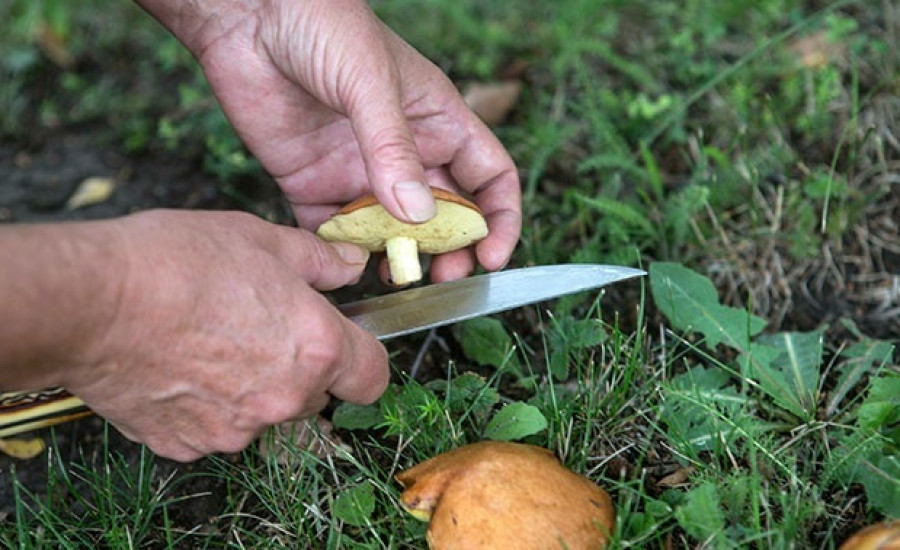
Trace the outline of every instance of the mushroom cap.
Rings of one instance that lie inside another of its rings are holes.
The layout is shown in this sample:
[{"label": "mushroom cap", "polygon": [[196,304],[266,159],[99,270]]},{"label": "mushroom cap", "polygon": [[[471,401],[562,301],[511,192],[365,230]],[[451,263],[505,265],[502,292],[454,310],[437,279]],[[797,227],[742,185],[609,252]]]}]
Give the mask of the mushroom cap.
[{"label": "mushroom cap", "polygon": [[842,550],[900,550],[900,520],[897,520],[889,522],[870,525],[857,532],[843,543],[840,548]]},{"label": "mushroom cap", "polygon": [[609,494],[588,479],[562,466],[549,450],[532,445],[504,442],[485,441],[461,447],[437,456],[398,474],[395,479],[406,489],[401,496],[402,505],[415,517],[430,520],[427,538],[431,550],[554,548],[584,549],[605,548],[615,524],[615,512]]},{"label": "mushroom cap", "polygon": [[453,193],[437,188],[431,188],[436,204],[436,215],[429,221],[417,224],[406,223],[396,219],[380,205],[374,195],[366,195],[346,205],[318,228],[317,233],[323,240],[350,242],[364,247],[373,252],[385,251],[387,240],[393,237],[408,237],[417,240],[419,251],[430,254],[437,254],[463,248],[487,236],[488,231],[486,222],[480,209],[473,203]]}]

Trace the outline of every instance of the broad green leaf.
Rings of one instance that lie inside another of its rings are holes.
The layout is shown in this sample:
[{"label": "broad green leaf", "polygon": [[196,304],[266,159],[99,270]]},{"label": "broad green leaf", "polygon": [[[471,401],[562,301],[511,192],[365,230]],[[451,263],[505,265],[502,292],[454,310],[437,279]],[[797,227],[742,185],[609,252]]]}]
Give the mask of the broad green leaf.
[{"label": "broad green leaf", "polygon": [[826,415],[830,417],[834,416],[845,396],[857,385],[864,376],[872,373],[873,369],[879,367],[889,360],[893,352],[893,346],[890,342],[870,339],[866,339],[850,346],[841,353],[840,357],[843,361],[837,369],[840,374],[839,379],[826,408]]},{"label": "broad green leaf", "polygon": [[803,416],[804,411],[797,403],[789,388],[789,384],[783,373],[770,367],[771,363],[781,354],[780,350],[775,347],[753,343],[749,346],[749,350],[738,358],[741,371],[747,378],[756,382],[761,390],[776,402],[778,406],[796,416]]},{"label": "broad green leaf", "polygon": [[574,352],[599,345],[605,341],[607,336],[599,320],[593,319],[576,319],[567,315],[560,318],[554,322],[554,329],[551,335],[549,368],[555,379],[562,381],[568,380],[569,372],[570,355]]},{"label": "broad green leaf", "polygon": [[676,263],[657,262],[650,265],[649,272],[652,295],[657,306],[675,328],[685,331],[698,331],[704,336],[706,346],[713,350],[720,342],[741,351],[748,349],[750,338],[760,333],[766,324],[764,319],[750,314],[744,310],[721,305],[716,291],[709,279]]},{"label": "broad green leaf", "polygon": [[885,376],[871,379],[869,393],[865,400],[859,408],[858,415],[859,424],[863,427],[877,431],[887,426],[900,422],[900,376]]},{"label": "broad green leaf", "polygon": [[878,457],[876,461],[863,463],[858,470],[858,480],[865,489],[869,508],[875,510],[888,517],[900,517],[900,455]]},{"label": "broad green leaf", "polygon": [[[728,373],[720,369],[709,369],[697,366],[676,377],[663,389],[664,401],[661,418],[668,427],[667,431],[671,439],[699,450],[709,450],[721,445],[730,446],[737,436],[735,426],[750,419],[743,412],[748,402],[747,398],[728,385],[731,379]],[[744,432],[754,431],[751,425]]]},{"label": "broad green leaf", "polygon": [[373,487],[370,483],[362,483],[345,490],[338,495],[334,502],[332,511],[335,517],[347,524],[357,526],[364,526],[367,524],[375,510],[375,497]]},{"label": "broad green leaf", "polygon": [[547,428],[547,420],[537,407],[521,402],[517,402],[508,405],[497,412],[485,428],[484,437],[494,440],[505,441],[517,440],[540,432]]},{"label": "broad green leaf", "polygon": [[750,352],[741,358],[742,369],[747,376],[759,383],[761,389],[792,414],[805,420],[814,418],[817,405],[817,392],[823,348],[823,335],[820,330],[806,333],[788,332],[760,336],[750,347]]},{"label": "broad green leaf", "polygon": [[880,434],[864,430],[855,430],[847,435],[837,438],[837,443],[826,456],[823,466],[820,470],[823,475],[819,476],[818,482],[822,488],[830,488],[835,482],[839,482],[845,488],[854,482],[854,477],[861,464],[871,456],[880,455],[884,447],[884,439]]},{"label": "broad green leaf", "polygon": [[[680,526],[691,536],[697,540],[704,541],[716,541],[723,542],[725,526],[725,516],[721,504],[721,498],[718,492],[716,485],[711,482],[705,482],[688,492],[684,503],[676,509],[675,515]],[[714,543],[711,547],[717,547]]]},{"label": "broad green leaf", "polygon": [[727,385],[732,378],[725,370],[714,368],[707,368],[700,366],[691,368],[685,372],[676,376],[672,380],[672,386],[679,389],[694,390],[713,395]]},{"label": "broad green leaf", "polygon": [[470,412],[477,417],[485,417],[499,401],[499,394],[495,388],[488,386],[484,378],[474,373],[465,373],[456,377],[451,381],[448,399],[451,412],[458,414]]},{"label": "broad green leaf", "polygon": [[332,422],[334,426],[342,429],[353,430],[363,430],[372,428],[380,424],[385,420],[380,405],[359,405],[346,402],[342,402],[335,410],[332,417]]},{"label": "broad green leaf", "polygon": [[480,364],[497,367],[514,366],[518,364],[515,355],[511,353],[514,346],[513,340],[507,332],[500,321],[496,319],[484,317],[468,320],[453,326],[454,335],[460,343],[467,358]]}]

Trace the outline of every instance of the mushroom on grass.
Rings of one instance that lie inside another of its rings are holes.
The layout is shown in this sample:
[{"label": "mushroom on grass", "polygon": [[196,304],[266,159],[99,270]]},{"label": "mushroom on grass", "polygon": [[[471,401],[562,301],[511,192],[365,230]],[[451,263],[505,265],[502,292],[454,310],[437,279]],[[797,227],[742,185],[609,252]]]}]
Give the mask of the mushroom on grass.
[{"label": "mushroom on grass", "polygon": [[401,222],[388,213],[378,202],[374,195],[366,195],[346,205],[318,228],[317,234],[326,241],[336,241],[351,242],[374,252],[386,251],[393,283],[399,285],[416,282],[422,278],[422,271],[418,256],[419,252],[438,254],[466,247],[484,238],[488,232],[486,221],[478,207],[471,202],[448,191],[431,188],[436,204],[436,215],[429,221],[417,224]]},{"label": "mushroom on grass", "polygon": [[900,520],[896,520],[885,523],[881,523],[870,525],[860,530],[843,543],[840,548],[842,550],[900,550]]},{"label": "mushroom on grass", "polygon": [[430,522],[426,537],[431,550],[470,549],[516,550],[562,548],[573,550],[605,548],[615,524],[615,512],[609,494],[588,479],[562,466],[549,450],[532,445],[503,442],[485,441],[461,447],[435,457],[398,474],[395,478],[405,489],[401,496],[403,507],[417,519]]}]

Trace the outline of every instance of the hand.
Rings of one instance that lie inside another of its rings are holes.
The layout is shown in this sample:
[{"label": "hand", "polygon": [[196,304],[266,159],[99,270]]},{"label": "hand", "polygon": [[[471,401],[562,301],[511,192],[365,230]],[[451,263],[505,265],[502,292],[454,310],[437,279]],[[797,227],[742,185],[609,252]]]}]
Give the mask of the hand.
[{"label": "hand", "polygon": [[[487,217],[490,235],[476,246],[478,262],[488,270],[503,268],[518,240],[521,222],[520,188],[515,166],[498,140],[467,106],[446,75],[382,24],[363,0],[275,0],[247,5],[233,1],[174,3],[169,0],[141,0],[143,5],[167,26],[196,54],[216,95],[239,135],[282,187],[302,228],[314,229],[343,204],[371,190],[396,218],[422,222],[433,215],[433,203],[419,183],[470,193]],[[472,251],[459,251],[435,258],[430,271],[433,281],[461,278],[475,269]]]},{"label": "hand", "polygon": [[287,420],[310,417],[326,405],[331,395],[356,403],[374,402],[388,384],[386,350],[370,335],[349,321],[317,292],[350,284],[359,277],[368,255],[361,249],[349,244],[328,245],[303,230],[272,225],[244,213],[151,211],[115,220],[117,241],[127,253],[127,265],[116,312],[107,333],[89,348],[89,368],[74,369],[60,382],[131,439],[145,443],[158,454],[177,460],[192,460],[213,452],[234,452],[243,448],[267,426]]}]

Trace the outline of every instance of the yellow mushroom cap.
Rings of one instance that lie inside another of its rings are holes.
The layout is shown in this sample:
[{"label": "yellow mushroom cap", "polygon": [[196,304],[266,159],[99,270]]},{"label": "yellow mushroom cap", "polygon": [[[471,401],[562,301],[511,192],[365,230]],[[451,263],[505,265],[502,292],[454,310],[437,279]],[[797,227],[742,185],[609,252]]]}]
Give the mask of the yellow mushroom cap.
[{"label": "yellow mushroom cap", "polygon": [[405,489],[401,496],[403,507],[418,519],[430,519],[427,539],[431,550],[466,549],[492,549],[496,550],[534,548],[600,549],[605,547],[615,524],[615,512],[609,494],[588,479],[562,466],[548,449],[525,444],[487,441],[464,446],[426,461],[397,475],[396,479]]},{"label": "yellow mushroom cap", "polygon": [[327,241],[338,241],[354,243],[374,252],[387,251],[393,281],[397,284],[404,284],[421,279],[421,268],[418,261],[418,252],[438,254],[466,247],[486,237],[488,232],[486,222],[479,208],[473,203],[453,193],[435,188],[431,188],[436,204],[436,214],[431,220],[418,224],[406,223],[396,219],[381,206],[373,195],[368,195],[349,203],[318,228],[317,235]]}]

